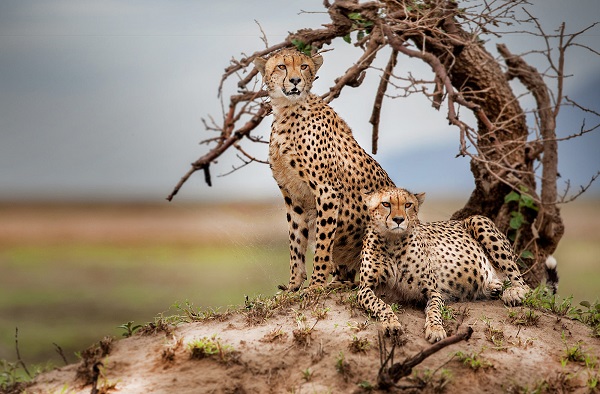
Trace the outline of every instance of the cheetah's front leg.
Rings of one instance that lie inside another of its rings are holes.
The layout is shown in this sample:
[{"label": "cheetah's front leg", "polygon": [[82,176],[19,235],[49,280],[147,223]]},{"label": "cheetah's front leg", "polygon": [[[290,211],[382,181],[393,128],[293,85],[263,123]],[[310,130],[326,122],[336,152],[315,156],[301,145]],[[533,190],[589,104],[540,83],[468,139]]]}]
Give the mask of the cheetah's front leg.
[{"label": "cheetah's front leg", "polygon": [[398,336],[403,334],[403,330],[400,322],[390,306],[375,295],[372,289],[361,284],[357,296],[359,304],[381,322],[386,335],[391,336]]},{"label": "cheetah's front leg", "polygon": [[397,336],[403,333],[402,327],[396,315],[388,304],[382,300],[374,293],[374,289],[385,284],[386,280],[382,274],[387,271],[386,267],[393,263],[381,253],[382,242],[372,230],[368,228],[363,241],[363,245],[361,255],[360,278],[360,285],[357,297],[359,304],[381,322],[387,336]]},{"label": "cheetah's front leg", "polygon": [[437,290],[429,291],[427,304],[425,310],[426,317],[425,322],[425,334],[426,338],[429,342],[434,343],[446,338],[447,335],[443,327],[442,322],[441,310],[443,306],[443,300],[441,295]]},{"label": "cheetah's front leg", "polygon": [[292,291],[298,291],[302,286],[307,277],[305,263],[305,256],[307,248],[309,231],[307,214],[302,206],[293,200],[284,188],[281,189],[286,204],[287,218],[289,233],[290,267],[290,278],[287,290]]},{"label": "cheetah's front leg", "polygon": [[317,189],[319,194],[316,199],[317,217],[315,222],[316,226],[316,240],[313,264],[313,271],[310,283],[311,288],[325,287],[329,276],[334,271],[334,264],[332,254],[340,204],[338,194],[331,186],[323,185]]}]

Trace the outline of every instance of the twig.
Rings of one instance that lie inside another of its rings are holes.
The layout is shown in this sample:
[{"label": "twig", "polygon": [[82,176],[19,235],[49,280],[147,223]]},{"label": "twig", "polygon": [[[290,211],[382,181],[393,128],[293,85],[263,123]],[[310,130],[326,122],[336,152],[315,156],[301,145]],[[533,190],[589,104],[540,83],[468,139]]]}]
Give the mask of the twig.
[{"label": "twig", "polygon": [[26,364],[24,362],[21,357],[19,348],[18,335],[18,327],[16,327],[15,330],[15,343],[17,359],[17,364],[20,364],[23,368],[27,375],[31,378],[33,377],[27,368]]},{"label": "twig", "polygon": [[265,45],[265,48],[269,48],[268,41],[266,34],[263,29],[260,23],[255,19],[254,22],[256,23],[260,30],[261,34],[261,39]]},{"label": "twig", "polygon": [[257,126],[267,114],[271,107],[265,104],[261,104],[261,106],[257,113],[243,126],[235,132],[228,138],[220,143],[219,145],[191,164],[191,168],[179,181],[167,198],[170,202],[178,192],[182,186],[189,178],[193,173],[201,169],[204,170],[205,180],[208,185],[211,186],[211,180],[209,168],[211,162],[217,158],[231,146],[245,136]]},{"label": "twig", "polygon": [[407,358],[404,362],[391,365],[387,370],[383,368],[378,377],[378,387],[381,389],[387,389],[391,387],[402,378],[408,376],[412,373],[412,369],[430,356],[442,349],[448,346],[464,340],[467,341],[471,336],[474,330],[469,326],[465,326],[455,334],[440,341],[432,345],[411,357]]},{"label": "twig", "polygon": [[56,351],[61,357],[65,365],[68,365],[68,361],[65,355],[63,349],[58,345],[59,344],[53,343],[54,346]]}]

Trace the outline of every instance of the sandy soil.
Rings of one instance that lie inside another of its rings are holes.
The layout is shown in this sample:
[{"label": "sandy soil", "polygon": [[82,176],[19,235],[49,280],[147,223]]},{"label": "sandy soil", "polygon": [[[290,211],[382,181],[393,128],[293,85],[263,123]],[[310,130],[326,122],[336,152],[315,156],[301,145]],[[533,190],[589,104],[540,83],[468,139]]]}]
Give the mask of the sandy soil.
[{"label": "sandy soil", "polygon": [[[252,303],[238,311],[225,316],[213,316],[198,322],[180,324],[174,328],[147,335],[136,334],[130,338],[115,341],[106,355],[96,351],[95,358],[88,354],[81,362],[39,375],[26,393],[91,393],[93,376],[91,368],[95,361],[103,362],[97,382],[98,392],[149,393],[344,393],[373,390],[377,383],[381,355],[378,344],[378,324],[370,320],[354,303],[352,292],[340,292],[327,295],[309,296],[293,302],[273,301]],[[398,385],[421,385],[419,389],[409,390],[390,389],[394,392],[500,393],[507,392],[591,392],[587,382],[592,377],[600,377],[599,366],[586,367],[585,361],[565,361],[568,349],[579,349],[589,360],[600,355],[600,339],[592,338],[590,328],[578,322],[522,307],[508,309],[499,301],[451,304],[457,317],[446,322],[449,333],[455,332],[459,325],[473,327],[474,333],[467,342],[460,342],[440,350],[415,368],[412,375],[399,381]],[[395,347],[394,362],[400,362],[429,346],[423,335],[424,314],[421,309],[408,307],[398,312],[400,320],[406,325],[405,344]],[[212,338],[220,344],[222,352],[203,358],[193,358],[190,344],[202,338]],[[472,356],[477,362],[472,366],[459,359],[457,352]],[[383,341],[388,350],[393,346],[388,338]]]}]

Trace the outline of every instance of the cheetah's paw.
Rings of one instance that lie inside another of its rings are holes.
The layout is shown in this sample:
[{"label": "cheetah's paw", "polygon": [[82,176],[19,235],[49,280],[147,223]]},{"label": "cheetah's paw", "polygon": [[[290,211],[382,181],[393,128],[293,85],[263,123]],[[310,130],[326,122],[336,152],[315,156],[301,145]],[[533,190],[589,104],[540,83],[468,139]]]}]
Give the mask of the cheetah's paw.
[{"label": "cheetah's paw", "polygon": [[386,336],[393,337],[397,337],[402,336],[404,332],[402,326],[399,321],[395,320],[397,321],[387,321],[382,324]]},{"label": "cheetah's paw", "polygon": [[431,343],[435,343],[441,340],[446,338],[447,335],[443,327],[440,325],[432,324],[434,325],[429,325],[425,327],[425,335],[427,340]]},{"label": "cheetah's paw", "polygon": [[526,295],[530,290],[527,286],[513,286],[506,289],[502,295],[502,299],[505,304],[509,306],[516,306],[521,304]]}]

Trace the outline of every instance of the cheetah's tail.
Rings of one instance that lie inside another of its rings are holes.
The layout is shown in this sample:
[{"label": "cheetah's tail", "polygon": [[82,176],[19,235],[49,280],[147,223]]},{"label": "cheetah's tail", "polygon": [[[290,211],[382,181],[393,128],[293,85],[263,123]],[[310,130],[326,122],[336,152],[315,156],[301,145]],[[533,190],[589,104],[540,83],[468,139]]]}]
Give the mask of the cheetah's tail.
[{"label": "cheetah's tail", "polygon": [[557,270],[557,260],[552,256],[554,255],[549,255],[545,261],[546,269],[546,285],[553,295],[557,293],[559,278]]}]

